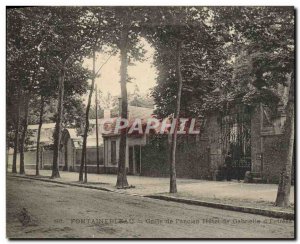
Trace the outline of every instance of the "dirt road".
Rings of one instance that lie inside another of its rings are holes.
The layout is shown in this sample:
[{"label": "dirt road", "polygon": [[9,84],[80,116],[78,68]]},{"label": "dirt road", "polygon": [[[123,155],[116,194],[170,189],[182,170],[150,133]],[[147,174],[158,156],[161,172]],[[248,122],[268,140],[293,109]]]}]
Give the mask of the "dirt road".
[{"label": "dirt road", "polygon": [[294,234],[294,222],[280,219],[269,218],[261,216],[177,203],[169,202],[95,190],[18,178],[7,177],[7,238],[14,238],[292,238]]}]

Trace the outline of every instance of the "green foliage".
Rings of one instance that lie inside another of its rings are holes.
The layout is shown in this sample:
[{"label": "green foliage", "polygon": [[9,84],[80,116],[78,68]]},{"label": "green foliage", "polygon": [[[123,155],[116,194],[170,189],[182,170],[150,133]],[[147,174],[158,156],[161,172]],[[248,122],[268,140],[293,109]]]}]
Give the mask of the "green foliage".
[{"label": "green foliage", "polygon": [[237,100],[248,105],[256,106],[259,102],[272,107],[277,105],[282,99],[282,95],[277,91],[280,85],[287,86],[290,74],[293,72],[294,66],[294,9],[291,7],[254,7],[238,8],[240,7],[228,8],[224,7],[217,10],[215,22],[222,23],[222,27],[231,33],[230,37],[230,41],[227,45],[230,51],[233,62],[232,78],[224,83],[223,93],[224,103],[230,103]]},{"label": "green foliage", "polygon": [[221,78],[220,71],[225,62],[224,55],[221,48],[223,43],[215,33],[215,29],[208,24],[210,14],[207,8],[199,7],[187,7],[173,8],[170,7],[166,8],[160,8],[157,10],[163,16],[161,22],[149,29],[152,37],[151,40],[156,49],[155,60],[155,64],[158,68],[158,84],[153,91],[154,100],[157,105],[156,113],[160,116],[165,117],[169,115],[174,111],[173,107],[176,100],[177,86],[175,50],[177,41],[182,42],[181,61],[181,70],[183,78],[183,87],[181,105],[181,116],[188,116],[199,115],[204,95],[211,92],[216,86],[216,78]]},{"label": "green foliage", "polygon": [[278,91],[279,85],[288,86],[287,81],[294,68],[294,11],[292,7],[220,7],[216,8],[196,7],[182,7],[177,9],[169,8],[160,8],[156,10],[164,17],[149,29],[150,38],[157,51],[155,55],[155,63],[158,68],[158,84],[153,91],[153,95],[157,108],[156,113],[163,117],[173,113],[173,108],[177,93],[176,74],[174,63],[174,41],[179,39],[183,40],[182,63],[183,86],[181,108],[181,114],[185,116],[202,116],[209,112],[231,108],[237,102],[252,106],[262,103],[270,107],[275,106],[282,100],[282,95]]}]

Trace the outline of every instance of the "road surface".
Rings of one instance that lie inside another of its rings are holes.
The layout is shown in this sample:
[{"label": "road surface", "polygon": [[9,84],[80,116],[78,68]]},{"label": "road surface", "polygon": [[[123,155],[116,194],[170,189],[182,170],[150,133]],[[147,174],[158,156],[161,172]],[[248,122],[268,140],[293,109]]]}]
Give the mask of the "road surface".
[{"label": "road surface", "polygon": [[272,218],[256,215],[177,203],[126,195],[122,194],[51,183],[21,178],[7,177],[7,238],[14,238],[293,238],[294,232],[294,222],[285,220]]}]

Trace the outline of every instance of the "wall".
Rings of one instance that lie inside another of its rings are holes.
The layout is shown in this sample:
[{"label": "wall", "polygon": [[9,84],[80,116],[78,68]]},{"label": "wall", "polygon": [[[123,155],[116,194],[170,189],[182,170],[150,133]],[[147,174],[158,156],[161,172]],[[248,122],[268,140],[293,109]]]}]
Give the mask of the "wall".
[{"label": "wall", "polygon": [[[36,165],[36,152],[35,150],[33,151],[28,151],[24,152],[24,157],[25,169],[35,169]],[[42,160],[46,168],[52,168],[53,154],[52,150],[44,150],[43,153],[43,155],[41,155],[41,162]],[[7,160],[8,158],[8,169],[11,170],[12,166],[13,158],[13,154],[9,154]],[[20,155],[18,152],[17,157],[17,171],[19,171],[20,159]]]},{"label": "wall", "polygon": [[[178,135],[177,143],[176,160],[176,173],[178,178],[211,179],[210,171],[209,154],[209,150],[207,147],[207,139],[202,139],[197,136]],[[148,137],[148,141],[146,145],[142,147],[142,164],[141,175],[150,176],[168,177],[169,173],[170,163],[169,165],[170,146],[167,135],[153,135]]]},{"label": "wall", "polygon": [[264,146],[263,159],[263,179],[268,183],[278,183],[279,177],[287,155],[287,145],[284,141],[284,139],[282,135],[275,135],[271,136],[264,136],[263,139]]},{"label": "wall", "polygon": [[253,113],[251,117],[251,172],[254,172],[260,174],[261,170],[262,170],[263,144],[261,136],[262,122],[262,115],[261,106],[259,106],[255,108]]},{"label": "wall", "polygon": [[179,141],[176,156],[176,164],[177,176],[183,178],[206,179],[212,179],[210,159],[210,150],[207,143],[207,139],[200,138],[200,139],[194,136],[184,136],[183,138],[179,138]]},{"label": "wall", "polygon": [[[116,168],[118,167],[119,155],[120,144],[120,140],[119,136],[114,136],[116,137],[105,137],[104,140],[104,151],[105,159],[104,157],[105,166],[108,168]],[[126,166],[128,169],[129,165],[129,148],[130,146],[139,145],[145,145],[146,143],[146,136],[142,136],[144,137],[129,137],[127,138],[126,151]],[[116,141],[116,163],[112,163],[111,158],[111,143],[112,141]]]},{"label": "wall", "polygon": [[53,161],[53,150],[43,150],[42,155],[42,160],[41,160],[43,163],[43,167],[41,168],[46,169],[52,169]]},{"label": "wall", "polygon": [[142,147],[141,150],[141,175],[147,176],[166,177],[169,175],[169,148],[168,139],[167,135],[149,135],[147,139],[147,144]]},{"label": "wall", "polygon": [[[106,167],[118,167],[117,161],[118,163],[119,159],[119,145],[120,141],[119,137],[108,137],[104,139],[104,143],[105,143],[104,147],[105,152],[104,152],[106,157],[105,158],[104,162]],[[111,159],[111,143],[112,141],[116,141],[116,163],[112,162]]]},{"label": "wall", "polygon": [[215,172],[219,167],[219,166],[223,165],[224,160],[222,156],[221,141],[221,127],[218,115],[212,115],[207,118],[207,119],[205,128],[202,137],[206,137],[203,135],[207,135],[207,142],[203,144],[203,149],[201,150],[208,150],[209,152],[209,159],[210,175],[213,179],[215,176]]},{"label": "wall", "polygon": [[[97,172],[97,149],[95,148],[87,148],[86,157],[87,166],[88,172],[92,173],[93,172]],[[79,171],[81,163],[82,151],[82,149],[76,149],[75,153],[74,151],[75,161],[75,167],[71,170]],[[101,146],[99,148],[99,160],[101,171],[101,172],[105,172],[104,171],[102,168],[104,167],[103,161],[104,162],[103,158],[104,154],[104,148],[105,147]]]},{"label": "wall", "polygon": [[[36,165],[36,151],[26,151],[28,152],[24,152],[24,156],[25,170],[26,168],[30,168],[34,169]],[[9,154],[8,157],[8,169],[10,170],[12,169],[13,155],[14,154]],[[17,172],[19,172],[20,166],[20,155],[18,152],[17,157]]]}]

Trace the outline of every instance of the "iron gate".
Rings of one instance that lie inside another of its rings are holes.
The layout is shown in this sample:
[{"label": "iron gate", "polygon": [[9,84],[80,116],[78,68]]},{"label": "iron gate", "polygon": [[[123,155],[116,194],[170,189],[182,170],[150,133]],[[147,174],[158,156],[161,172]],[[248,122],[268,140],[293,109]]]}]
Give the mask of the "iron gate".
[{"label": "iron gate", "polygon": [[222,116],[221,123],[222,145],[222,150],[224,157],[229,153],[232,159],[232,170],[231,174],[232,178],[239,179],[244,179],[245,173],[247,171],[251,171],[251,112],[250,107],[243,105],[236,105],[236,107],[226,112]]}]

